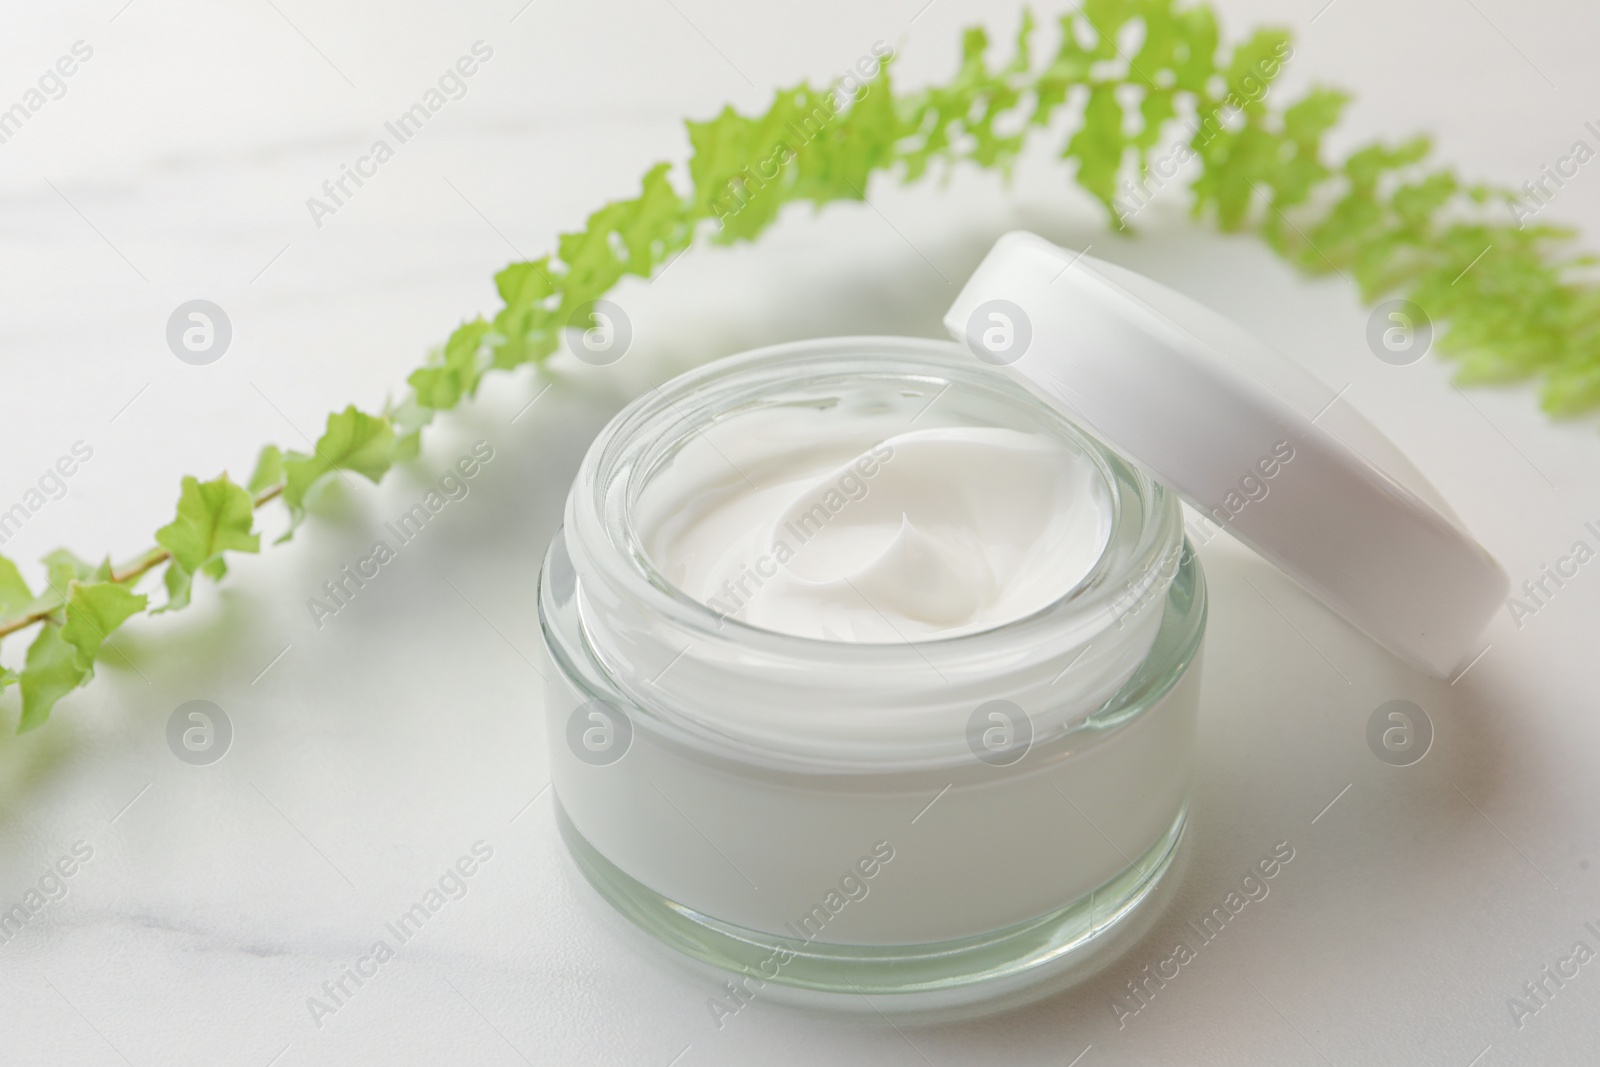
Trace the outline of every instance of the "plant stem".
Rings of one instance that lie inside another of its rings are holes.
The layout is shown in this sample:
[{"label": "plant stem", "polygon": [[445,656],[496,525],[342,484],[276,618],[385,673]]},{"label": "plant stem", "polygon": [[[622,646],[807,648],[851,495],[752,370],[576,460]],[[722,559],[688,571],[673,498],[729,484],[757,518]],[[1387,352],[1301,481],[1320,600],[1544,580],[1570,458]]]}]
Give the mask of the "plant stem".
[{"label": "plant stem", "polygon": [[113,567],[110,580],[117,584],[125,584],[141,576],[156,566],[170,559],[170,552],[164,549],[154,548],[149,550],[136,562],[128,565],[128,569],[120,572]]},{"label": "plant stem", "polygon": [[[126,584],[138,578],[171,558],[169,550],[152,547],[122,570],[112,569],[110,580],[117,584]],[[0,638],[25,629],[50,617],[60,606],[27,614],[9,622],[0,623]],[[281,495],[285,484],[280,483],[264,490],[253,499],[252,506],[258,508]]]},{"label": "plant stem", "polygon": [[6,624],[0,624],[0,638],[23,629],[47,617],[50,612],[40,612],[25,616]]}]

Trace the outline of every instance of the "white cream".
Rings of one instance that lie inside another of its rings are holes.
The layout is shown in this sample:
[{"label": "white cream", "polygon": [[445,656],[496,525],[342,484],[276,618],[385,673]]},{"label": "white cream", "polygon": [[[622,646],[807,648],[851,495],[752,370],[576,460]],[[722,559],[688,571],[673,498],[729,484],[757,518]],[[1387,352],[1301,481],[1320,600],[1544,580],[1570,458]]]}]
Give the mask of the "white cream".
[{"label": "white cream", "polygon": [[840,412],[799,407],[767,409],[721,421],[684,447],[652,482],[643,527],[647,551],[658,568],[678,587],[722,613],[756,626],[793,635],[839,641],[881,643],[949,636],[989,629],[1032,614],[1070,592],[1090,574],[1104,549],[1111,526],[1110,494],[1090,459],[1059,438],[1007,428],[956,425],[916,428],[877,413],[844,418]]}]

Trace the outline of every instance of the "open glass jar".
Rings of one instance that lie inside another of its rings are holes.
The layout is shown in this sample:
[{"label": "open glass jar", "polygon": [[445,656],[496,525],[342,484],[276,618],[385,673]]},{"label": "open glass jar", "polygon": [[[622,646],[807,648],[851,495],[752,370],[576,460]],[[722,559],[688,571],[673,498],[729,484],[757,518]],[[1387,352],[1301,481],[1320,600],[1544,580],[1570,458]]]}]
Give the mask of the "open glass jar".
[{"label": "open glass jar", "polygon": [[[538,605],[548,659],[546,709],[558,823],[579,869],[610,905],[663,943],[734,975],[729,1011],[764,990],[856,1004],[858,993],[893,995],[893,1006],[912,1010],[1016,999],[1075,979],[1142,926],[1181,842],[1187,808],[1206,600],[1200,566],[1185,544],[1176,497],[1027,390],[954,344],[895,337],[802,341],[723,360],[677,378],[626,407],[602,432],[583,461],[541,575]],[[1109,535],[1090,572],[1068,592],[1024,618],[958,636],[879,643],[832,641],[763,630],[717,611],[675,588],[646,549],[640,513],[686,449],[713,441],[721,428],[796,404],[838,419],[917,420],[917,426],[999,427],[1046,435],[1089,461],[1104,485]]]}]

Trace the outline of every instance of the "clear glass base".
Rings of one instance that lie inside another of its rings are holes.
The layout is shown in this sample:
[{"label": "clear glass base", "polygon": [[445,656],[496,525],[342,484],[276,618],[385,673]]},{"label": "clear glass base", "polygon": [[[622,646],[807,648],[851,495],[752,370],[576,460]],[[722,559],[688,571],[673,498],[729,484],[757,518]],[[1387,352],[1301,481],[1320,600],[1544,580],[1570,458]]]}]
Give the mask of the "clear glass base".
[{"label": "clear glass base", "polygon": [[1090,893],[1045,916],[983,935],[931,944],[868,946],[828,943],[767,934],[726,923],[665,898],[623,872],[603,856],[576,829],[556,799],[556,819],[571,856],[588,882],[611,907],[658,941],[727,975],[734,975],[738,995],[826,1008],[908,1016],[937,1011],[944,1022],[957,1015],[986,1014],[1036,1000],[1087,978],[1145,933],[1164,906],[1168,892],[1159,892],[1180,853],[1188,809],[1183,809],[1166,833],[1127,870]]}]

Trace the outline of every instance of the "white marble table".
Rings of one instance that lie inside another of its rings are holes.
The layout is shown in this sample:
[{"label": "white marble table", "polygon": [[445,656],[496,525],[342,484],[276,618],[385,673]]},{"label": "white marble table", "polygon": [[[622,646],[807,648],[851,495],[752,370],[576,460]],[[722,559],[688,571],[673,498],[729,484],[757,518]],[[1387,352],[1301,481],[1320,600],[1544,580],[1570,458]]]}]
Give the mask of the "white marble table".
[{"label": "white marble table", "polygon": [[[859,331],[936,335],[942,307],[996,234],[1021,225],[1142,270],[1224,310],[1307,363],[1410,451],[1520,584],[1600,521],[1600,442],[1592,423],[1550,425],[1527,389],[1454,391],[1440,362],[1388,367],[1364,347],[1365,313],[1345,282],[1298,279],[1251,239],[1224,239],[1188,224],[1177,192],[1141,215],[1142,237],[1113,239],[1045,153],[1031,154],[1008,191],[992,177],[961,172],[946,188],[874,186],[874,204],[794,212],[757,246],[690,254],[655,283],[618,290],[638,333],[634,351],[605,371],[559,361],[548,393],[530,371],[501,377],[433,433],[420,460],[376,488],[335,486],[297,540],[245,560],[185,613],[130,624],[90,690],[63,701],[45,730],[0,740],[0,900],[9,908],[62,864],[64,893],[0,948],[0,1061],[9,1064],[1013,1064],[1473,1064],[1593,1062],[1600,1035],[1600,962],[1586,965],[1519,1029],[1506,1003],[1600,924],[1600,718],[1600,576],[1586,570],[1523,627],[1498,619],[1489,652],[1454,686],[1410,674],[1260,561],[1220,540],[1203,551],[1213,596],[1191,861],[1171,912],[1125,960],[1079,990],[989,1022],[899,1031],[871,1017],[840,1022],[757,1002],[718,1030],[705,1004],[712,990],[606,915],[566,861],[551,818],[534,656],[534,575],[577,460],[603,419],[648,383],[705,359],[769,341]],[[3,549],[26,561],[64,541],[86,554],[134,551],[170,516],[180,474],[246,473],[260,442],[294,446],[347,401],[374,407],[461,317],[492,306],[491,272],[632,187],[650,161],[685,157],[679,117],[762,103],[773,85],[842,71],[879,38],[897,43],[910,81],[948,74],[960,27],[982,17],[1008,37],[1016,15],[966,0],[754,6],[709,0],[362,5],[101,0],[0,15],[0,107],[82,39],[94,54],[0,152],[0,504],[15,500],[79,440],[94,454]],[[1309,1],[1222,4],[1234,30],[1274,16],[1301,34],[1287,86],[1330,80],[1357,90],[1352,136],[1437,131],[1444,155],[1471,174],[1517,185],[1567,150],[1596,111],[1595,12],[1575,3]],[[477,440],[496,456],[456,502],[344,609],[317,628],[304,602]],[[318,229],[304,202],[478,39],[494,49],[456,100]],[[1296,850],[1282,877],[1120,1029],[1111,998],[1279,841]],[[482,857],[466,887],[329,1014],[307,1007],[474,846]],[[1437,732],[1429,757],[1406,769],[1381,764],[1363,738],[1373,708],[1399,697],[1425,707]],[[201,368],[173,359],[162,332],[173,307],[198,296],[225,307],[235,331],[225,358]],[[225,758],[205,767],[179,762],[164,737],[173,708],[195,698],[222,706],[235,732]],[[1600,170],[1587,169],[1545,210],[1600,235]],[[0,701],[6,733],[17,721],[15,691]]]}]

